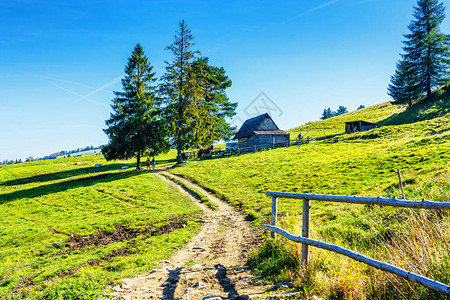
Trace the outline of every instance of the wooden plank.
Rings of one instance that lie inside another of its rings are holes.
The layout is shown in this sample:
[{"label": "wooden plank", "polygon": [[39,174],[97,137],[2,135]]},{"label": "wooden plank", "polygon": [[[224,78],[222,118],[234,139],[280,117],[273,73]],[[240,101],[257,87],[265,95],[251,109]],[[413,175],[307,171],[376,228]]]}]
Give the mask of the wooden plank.
[{"label": "wooden plank", "polygon": [[381,270],[392,273],[409,281],[417,283],[450,296],[450,286],[445,284],[405,270],[387,263],[381,262],[350,250],[337,245],[330,244],[306,238],[295,236],[288,232],[277,227],[269,225],[263,225],[263,227],[273,232],[275,232],[295,242],[307,244],[319,248],[338,253]]},{"label": "wooden plank", "polygon": [[[272,208],[271,221],[271,225],[273,226],[277,226],[277,199],[276,197],[272,197]],[[276,239],[276,234],[273,232],[271,232],[271,237],[274,239]]]},{"label": "wooden plank", "polygon": [[405,199],[405,195],[402,181],[401,176],[400,170],[398,168],[397,171],[399,180],[399,184],[402,194],[402,199]]},{"label": "wooden plank", "polygon": [[[310,202],[308,199],[304,199],[303,202],[302,224],[302,237],[307,238],[309,238],[310,228]],[[305,270],[308,264],[309,249],[308,244],[304,243],[302,245],[302,254],[301,261],[302,269]]]},{"label": "wooden plank", "polygon": [[269,191],[265,194],[268,196],[273,196],[279,198],[310,199],[308,200],[324,201],[345,203],[366,204],[372,204],[389,206],[400,207],[416,208],[433,209],[450,209],[450,202],[442,202],[430,201],[423,199],[422,201],[400,200],[396,198],[374,197],[367,197],[335,195],[308,194],[302,193],[292,193]]}]

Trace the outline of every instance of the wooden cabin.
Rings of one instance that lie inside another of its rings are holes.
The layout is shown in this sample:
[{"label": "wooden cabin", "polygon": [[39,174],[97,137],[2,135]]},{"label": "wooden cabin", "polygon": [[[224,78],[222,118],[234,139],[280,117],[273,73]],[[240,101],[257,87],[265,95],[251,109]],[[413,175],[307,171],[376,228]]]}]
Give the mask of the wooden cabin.
[{"label": "wooden cabin", "polygon": [[364,121],[353,121],[351,122],[345,122],[345,132],[348,134],[356,132],[359,132],[371,130],[375,128],[377,128],[377,124]]},{"label": "wooden cabin", "polygon": [[279,129],[268,113],[266,113],[245,121],[233,139],[237,139],[239,148],[242,152],[258,150],[265,148],[273,148],[285,146],[289,146],[290,139],[290,135],[284,131]]}]

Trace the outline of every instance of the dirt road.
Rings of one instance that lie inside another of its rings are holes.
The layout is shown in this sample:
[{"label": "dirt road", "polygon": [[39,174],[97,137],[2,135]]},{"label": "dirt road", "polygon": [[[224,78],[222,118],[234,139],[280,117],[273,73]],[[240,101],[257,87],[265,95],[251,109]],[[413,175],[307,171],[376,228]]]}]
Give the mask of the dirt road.
[{"label": "dirt road", "polygon": [[211,210],[188,193],[181,187],[158,173],[154,174],[169,184],[176,187],[204,211],[203,224],[200,233],[168,260],[162,263],[150,273],[137,278],[123,280],[124,284],[114,287],[115,291],[114,295],[119,299],[230,299],[247,299],[260,294],[273,286],[256,286],[252,284],[254,278],[249,269],[245,264],[249,253],[258,243],[258,234],[236,209],[198,186],[180,177],[161,171],[188,185],[192,188],[205,195],[209,200],[217,205],[218,210]]}]

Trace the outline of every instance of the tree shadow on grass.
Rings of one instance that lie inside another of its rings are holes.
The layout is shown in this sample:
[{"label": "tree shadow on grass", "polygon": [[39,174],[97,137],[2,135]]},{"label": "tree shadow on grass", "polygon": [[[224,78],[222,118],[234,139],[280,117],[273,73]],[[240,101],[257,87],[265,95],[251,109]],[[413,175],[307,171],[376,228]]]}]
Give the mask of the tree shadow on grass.
[{"label": "tree shadow on grass", "polygon": [[176,158],[172,158],[174,159],[169,159],[159,160],[155,161],[158,163],[156,165],[157,167],[163,165],[175,164],[177,162]]},{"label": "tree shadow on grass", "polygon": [[[114,181],[128,178],[136,176],[143,173],[137,171],[131,170],[126,171],[110,173],[104,173],[98,174],[98,172],[92,173],[94,175],[86,177],[79,178],[62,182],[53,183],[49,184],[22,190],[20,190],[9,193],[0,194],[0,204],[4,204],[13,201],[25,198],[32,198],[44,196],[77,188],[82,187],[87,187],[103,182],[110,182]],[[105,169],[101,170],[105,172]]]},{"label": "tree shadow on grass", "polygon": [[450,112],[450,95],[447,93],[450,93],[450,87],[446,87],[446,93],[442,95],[434,95],[419,102],[415,104],[411,107],[407,107],[407,109],[397,114],[392,115],[378,123],[379,126],[399,125],[404,124],[409,124],[413,123],[432,119],[440,117],[445,115]]},{"label": "tree shadow on grass", "polygon": [[15,179],[7,181],[0,183],[0,186],[14,186],[27,184],[32,183],[42,183],[50,181],[65,179],[70,177],[74,177],[87,174],[91,174],[120,169],[124,164],[115,163],[113,164],[106,164],[99,168],[93,167],[82,167],[74,169],[51,173],[32,176],[24,178]]}]

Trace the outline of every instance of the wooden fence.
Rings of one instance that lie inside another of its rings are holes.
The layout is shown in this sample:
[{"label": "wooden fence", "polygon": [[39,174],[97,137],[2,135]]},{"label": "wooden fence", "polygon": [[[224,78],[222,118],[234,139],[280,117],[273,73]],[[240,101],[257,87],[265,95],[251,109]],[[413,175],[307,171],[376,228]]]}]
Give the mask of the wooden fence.
[{"label": "wooden fence", "polygon": [[[395,274],[408,280],[425,286],[450,296],[450,286],[428,278],[405,270],[390,264],[373,259],[337,245],[330,244],[315,240],[309,238],[310,208],[310,200],[334,202],[364,204],[372,204],[399,207],[431,209],[450,209],[450,202],[439,202],[423,200],[421,201],[413,201],[394,198],[345,196],[295,193],[289,193],[269,191],[265,194],[272,197],[272,210],[271,225],[264,225],[265,228],[271,231],[271,235],[275,239],[277,233],[297,243],[302,243],[302,255],[301,260],[302,268],[305,269],[308,263],[309,245],[338,253],[346,256],[381,270]],[[291,198],[303,200],[302,231],[302,237],[295,236],[284,230],[277,227],[277,198]]]},{"label": "wooden fence", "polygon": [[292,146],[297,145],[306,144],[316,140],[316,137],[308,137],[301,140],[297,140],[279,143],[275,143],[260,145],[256,145],[249,147],[238,147],[234,149],[230,149],[214,148],[206,155],[201,156],[203,157],[198,157],[198,151],[189,151],[183,152],[183,157],[187,159],[202,158],[212,158],[216,157],[217,158],[234,155],[238,155],[242,154],[262,151],[266,150]]}]

